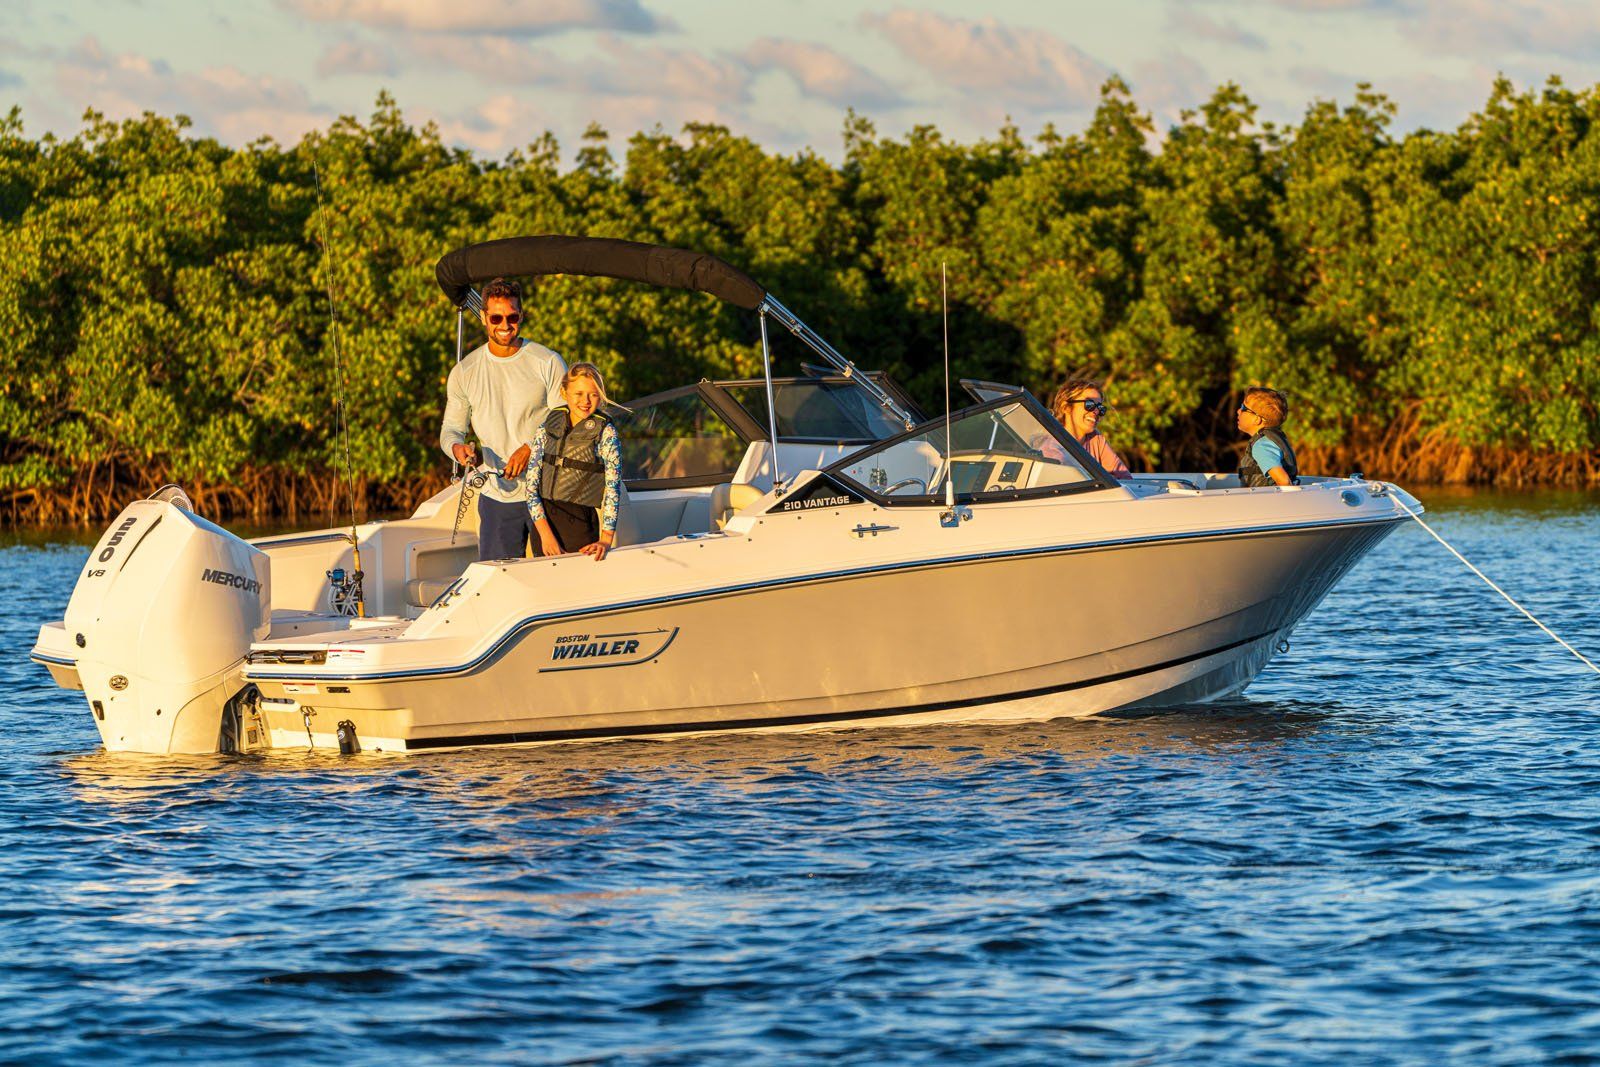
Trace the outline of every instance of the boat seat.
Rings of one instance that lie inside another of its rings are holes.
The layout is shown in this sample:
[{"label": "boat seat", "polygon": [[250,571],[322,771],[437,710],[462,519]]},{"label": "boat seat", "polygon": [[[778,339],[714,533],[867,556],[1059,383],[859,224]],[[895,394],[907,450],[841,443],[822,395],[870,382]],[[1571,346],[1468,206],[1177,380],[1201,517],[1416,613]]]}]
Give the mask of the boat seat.
[{"label": "boat seat", "polygon": [[406,600],[411,607],[427,608],[457,579],[446,577],[436,578],[413,578],[406,582]]},{"label": "boat seat", "polygon": [[733,515],[764,497],[767,493],[758,486],[749,483],[737,482],[717,484],[713,489],[710,499],[711,532],[719,532],[724,528]]}]

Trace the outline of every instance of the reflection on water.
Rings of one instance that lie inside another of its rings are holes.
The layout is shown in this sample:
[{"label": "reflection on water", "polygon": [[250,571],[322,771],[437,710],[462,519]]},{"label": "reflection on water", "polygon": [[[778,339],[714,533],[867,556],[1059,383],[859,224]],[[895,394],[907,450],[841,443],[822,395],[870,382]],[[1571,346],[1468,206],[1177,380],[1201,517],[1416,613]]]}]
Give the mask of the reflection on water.
[{"label": "reflection on water", "polygon": [[400,776],[410,790],[446,796],[459,805],[574,799],[603,792],[616,777],[645,775],[685,784],[753,792],[803,774],[847,781],[856,776],[981,780],[1019,761],[1051,766],[1153,752],[1204,754],[1227,748],[1248,749],[1306,736],[1334,718],[1327,706],[1242,700],[1228,703],[1114,713],[1093,719],[1016,724],[972,723],[926,727],[715,735],[669,740],[640,739],[398,755],[371,752],[345,758],[326,750],[290,749],[240,756],[163,757],[93,751],[60,762],[85,802],[111,804],[150,801],[165,792],[216,788],[247,793],[265,782],[315,785],[321,796],[363,791]]},{"label": "reflection on water", "polygon": [[[1241,702],[1073,721],[645,740],[394,756],[285,751],[259,757],[163,759],[100,753],[86,712],[23,658],[39,620],[57,615],[87,548],[11,540],[0,551],[17,581],[15,611],[0,621],[7,689],[0,715],[11,750],[0,771],[0,1060],[278,1060],[348,1064],[394,1060],[679,1063],[815,1060],[910,1062],[1389,1062],[1586,1060],[1598,1052],[1600,801],[1600,686],[1415,529],[1396,532],[1335,591]],[[1600,649],[1594,549],[1600,540],[1596,497],[1428,493],[1431,522],[1582,649]]]}]

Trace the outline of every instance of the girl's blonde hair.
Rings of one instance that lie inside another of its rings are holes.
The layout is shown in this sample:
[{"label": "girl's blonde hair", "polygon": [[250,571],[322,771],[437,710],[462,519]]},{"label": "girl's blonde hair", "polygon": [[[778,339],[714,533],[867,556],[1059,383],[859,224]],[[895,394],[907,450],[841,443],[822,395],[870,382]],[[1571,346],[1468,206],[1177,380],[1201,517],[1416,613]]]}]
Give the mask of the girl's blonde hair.
[{"label": "girl's blonde hair", "polygon": [[1085,378],[1070,378],[1055,391],[1050,406],[1051,411],[1064,426],[1068,424],[1069,402],[1078,398],[1084,393],[1092,390],[1100,393],[1103,398],[1106,392],[1098,381]]},{"label": "girl's blonde hair", "polygon": [[570,366],[561,379],[560,388],[564,395],[569,384],[576,378],[588,378],[594,382],[600,397],[600,403],[597,409],[602,411],[610,405],[602,374],[594,363],[587,362],[578,362]]}]

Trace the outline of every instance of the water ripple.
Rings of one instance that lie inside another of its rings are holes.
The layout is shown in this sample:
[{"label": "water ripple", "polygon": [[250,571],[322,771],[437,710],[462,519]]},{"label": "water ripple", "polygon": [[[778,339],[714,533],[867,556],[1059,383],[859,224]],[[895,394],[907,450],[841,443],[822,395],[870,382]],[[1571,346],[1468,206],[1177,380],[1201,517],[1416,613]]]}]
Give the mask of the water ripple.
[{"label": "water ripple", "polygon": [[[1243,700],[1216,706],[1049,723],[644,741],[396,757],[285,753],[262,757],[155,759],[100,753],[88,715],[23,658],[39,621],[58,615],[86,548],[22,538],[0,550],[18,585],[19,609],[0,622],[3,727],[12,745],[0,781],[0,1060],[293,1061],[341,1065],[407,1061],[696,1064],[815,1060],[849,1063],[1375,1063],[1593,1061],[1600,1041],[1600,687],[1414,528],[1396,533],[1329,598]],[[1445,533],[1581,648],[1600,649],[1594,562],[1600,504],[1593,495],[1443,496],[1432,514]]]}]

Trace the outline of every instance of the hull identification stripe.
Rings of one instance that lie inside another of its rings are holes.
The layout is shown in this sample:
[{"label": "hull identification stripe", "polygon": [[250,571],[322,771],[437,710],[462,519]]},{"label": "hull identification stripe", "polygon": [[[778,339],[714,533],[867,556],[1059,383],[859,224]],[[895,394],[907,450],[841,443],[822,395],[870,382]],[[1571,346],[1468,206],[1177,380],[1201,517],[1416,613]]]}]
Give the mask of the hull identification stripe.
[{"label": "hull identification stripe", "polygon": [[882,709],[821,713],[725,721],[716,720],[668,725],[647,724],[624,726],[424,738],[405,740],[405,751],[437,748],[651,735],[659,735],[843,722],[936,712],[1050,695],[1124,680],[1183,665],[1240,648],[1271,637],[1275,631],[1264,633],[1165,662],[1088,679],[1004,694]]},{"label": "hull identification stripe", "polygon": [[335,674],[324,671],[264,672],[246,667],[241,676],[249,681],[351,681],[362,682],[445,676],[468,673],[494,658],[508,644],[519,639],[524,631],[540,623],[713,598],[777,586],[797,586],[817,582],[958,564],[1004,560],[1034,555],[1063,554],[1108,547],[1122,547],[1167,543],[1179,540],[1211,540],[1249,534],[1281,534],[1334,527],[1357,528],[1401,523],[1403,519],[1392,518],[1327,521],[1286,526],[1258,527],[1224,531],[1206,531],[989,552],[927,560],[911,560],[898,563],[783,578],[671,594],[660,597],[579,608],[527,617],[512,625],[491,647],[468,662],[436,667]]}]

